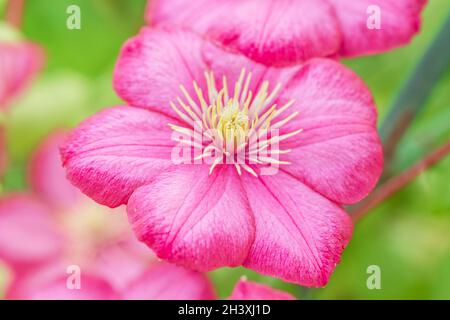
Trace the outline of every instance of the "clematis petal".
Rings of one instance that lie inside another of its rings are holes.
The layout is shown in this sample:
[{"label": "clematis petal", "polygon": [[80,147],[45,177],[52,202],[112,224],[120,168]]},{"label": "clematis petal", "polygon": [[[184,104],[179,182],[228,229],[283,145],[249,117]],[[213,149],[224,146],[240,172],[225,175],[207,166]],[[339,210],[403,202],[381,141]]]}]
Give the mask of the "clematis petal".
[{"label": "clematis petal", "polygon": [[[334,8],[340,24],[343,35],[343,42],[339,53],[343,56],[349,57],[367,54],[374,54],[389,50],[409,43],[412,38],[419,30],[421,22],[420,15],[422,9],[427,0],[399,0],[395,1],[387,0],[328,0]],[[379,29],[372,27],[367,27],[373,22],[369,21],[378,14],[378,9],[380,14],[379,19],[380,24]]]},{"label": "clematis petal", "polygon": [[42,67],[44,59],[44,55],[41,48],[31,43],[25,42],[14,43],[4,42],[0,44],[0,109],[6,107],[7,103],[25,87],[28,83]]},{"label": "clematis petal", "polygon": [[285,292],[278,290],[272,288],[268,286],[254,282],[248,281],[242,278],[237,284],[234,289],[229,299],[232,300],[296,300],[293,296]]},{"label": "clematis petal", "polygon": [[145,272],[124,290],[123,295],[124,299],[135,300],[211,300],[215,298],[215,294],[211,284],[206,275],[166,263],[163,263],[150,268]]},{"label": "clematis petal", "polygon": [[158,0],[149,2],[146,19],[153,25],[176,25],[189,28],[209,37],[225,46],[241,53],[254,60],[267,65],[284,66],[290,65],[304,61],[314,57],[322,57],[331,55],[338,51],[341,41],[339,27],[332,8],[325,0],[279,0],[275,1],[245,0],[212,1],[208,0],[185,1],[181,0]]},{"label": "clematis petal", "polygon": [[350,217],[338,206],[309,188],[283,171],[273,176],[262,176],[258,179],[247,175],[242,178],[256,222],[256,234],[255,241],[246,260],[243,265],[260,273],[280,278],[286,281],[306,286],[324,286],[327,282],[351,236],[352,230],[352,223]]},{"label": "clematis petal", "polygon": [[182,95],[179,85],[183,85],[191,96],[195,96],[193,81],[197,81],[201,87],[205,86],[204,74],[206,68],[201,56],[201,47],[203,43],[200,37],[190,32],[161,30],[143,28],[139,35],[129,40],[124,46],[116,66],[114,77],[114,87],[119,96],[129,104],[137,107],[146,108],[177,117],[176,113],[170,108],[170,101],[176,101],[177,97]]},{"label": "clematis petal", "polygon": [[60,210],[69,208],[79,201],[82,195],[67,179],[61,161],[61,157],[59,152],[59,148],[63,143],[66,137],[62,132],[58,132],[49,136],[40,146],[33,156],[30,166],[30,183],[37,195],[49,204]]},{"label": "clematis petal", "polygon": [[132,192],[137,188],[149,182],[157,175],[172,168],[171,152],[175,142],[171,141],[172,130],[167,125],[175,122],[162,115],[139,108],[127,107],[117,107],[111,109],[107,109],[88,119],[74,130],[61,150],[63,163],[67,170],[67,176],[72,183],[93,199],[102,204],[112,207],[116,207],[126,203]]},{"label": "clematis petal", "polygon": [[375,186],[381,174],[383,163],[382,147],[376,128],[377,115],[371,94],[361,80],[351,71],[334,61],[322,59],[315,59],[303,66],[287,85],[280,98],[280,106],[284,101],[295,99],[296,103],[293,108],[299,112],[298,116],[283,128],[287,133],[303,128],[302,133],[287,141],[283,144],[282,149],[293,149],[284,159],[293,163],[280,168],[295,176],[312,188],[328,198],[339,203],[348,204],[354,203],[365,197]]},{"label": "clematis petal", "polygon": [[169,262],[184,266],[199,271],[206,271],[225,266],[237,266],[242,264],[253,241],[254,235],[254,222],[249,210],[246,198],[235,169],[225,166],[216,169],[210,176],[208,165],[195,165],[177,171],[158,176],[152,183],[137,190],[131,197],[127,208],[129,219],[138,238],[152,248],[159,257]]},{"label": "clematis petal", "polygon": [[55,222],[49,209],[39,201],[35,200],[32,196],[23,194],[24,195],[13,195],[6,197],[0,199],[0,259],[5,261],[14,268],[16,272],[20,271],[29,267],[33,267],[46,261],[51,258],[58,256],[61,252],[64,242],[64,238]]}]

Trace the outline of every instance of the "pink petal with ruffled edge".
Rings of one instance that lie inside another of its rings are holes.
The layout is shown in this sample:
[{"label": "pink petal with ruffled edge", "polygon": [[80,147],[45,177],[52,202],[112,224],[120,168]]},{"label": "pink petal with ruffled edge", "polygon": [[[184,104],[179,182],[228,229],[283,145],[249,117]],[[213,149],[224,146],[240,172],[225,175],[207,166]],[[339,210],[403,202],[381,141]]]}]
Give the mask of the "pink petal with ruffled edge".
[{"label": "pink petal with ruffled edge", "polygon": [[237,284],[234,289],[229,299],[232,300],[296,300],[293,296],[285,292],[278,290],[272,288],[268,286],[254,282],[248,281],[242,278]]},{"label": "pink petal with ruffled edge", "polygon": [[[360,1],[348,0],[299,0],[295,1],[285,0],[242,0],[238,1],[208,0],[151,0],[148,5],[146,17],[149,24],[158,25],[175,25],[189,28],[218,42],[228,48],[236,50],[250,58],[266,65],[285,66],[303,62],[312,58],[338,55],[353,56],[379,53],[408,43],[420,28],[420,13],[427,0],[402,0],[398,1],[384,0],[364,0]],[[377,30],[370,29],[366,26],[372,12],[367,10],[372,4],[381,8],[381,29]]]},{"label": "pink petal with ruffled edge", "polygon": [[280,278],[286,281],[308,286],[322,286],[326,284],[352,234],[352,223],[350,217],[338,206],[309,188],[286,173],[280,172],[274,176],[262,176],[258,179],[243,175],[243,181],[256,222],[256,237],[247,259],[243,265],[260,273]]},{"label": "pink petal with ruffled edge", "polygon": [[288,132],[303,129],[301,134],[281,144],[281,149],[292,149],[292,152],[286,155],[285,160],[292,162],[291,165],[281,167],[281,169],[292,174],[311,187],[331,200],[344,204],[352,204],[364,198],[375,186],[381,174],[383,166],[383,158],[381,142],[376,129],[377,113],[371,94],[365,85],[353,72],[336,62],[330,60],[318,59],[305,64],[290,81],[281,95],[279,101],[280,105],[291,99],[295,99],[294,109],[299,112],[299,116],[282,129]]},{"label": "pink petal with ruffled edge", "polygon": [[87,120],[71,133],[61,150],[64,166],[66,167],[69,180],[86,194],[98,202],[111,207],[116,207],[127,203],[129,197],[137,188],[150,182],[156,175],[168,170],[174,166],[171,160],[171,153],[175,142],[171,141],[172,130],[168,127],[169,123],[177,123],[174,119],[142,109],[129,107],[117,107],[105,110]]},{"label": "pink petal with ruffled edge", "polygon": [[44,262],[59,255],[64,244],[64,239],[46,206],[29,195],[15,195],[0,199],[0,258],[18,270],[39,264]]},{"label": "pink petal with ruffled edge", "polygon": [[0,109],[6,106],[10,99],[19,93],[28,83],[42,67],[44,60],[44,55],[42,49],[36,45],[26,42],[22,42],[20,43],[0,43]]},{"label": "pink petal with ruffled edge", "polygon": [[124,299],[135,300],[211,300],[215,298],[215,293],[209,280],[206,275],[168,264],[161,264],[149,269],[143,274],[123,292]]},{"label": "pink petal with ruffled edge", "polygon": [[325,57],[338,51],[341,41],[339,28],[331,6],[325,0],[300,0],[294,1],[288,0],[266,1],[256,0],[232,1],[223,1],[197,0],[191,1],[171,0],[150,1],[147,11],[147,19],[151,24],[160,25],[176,25],[191,28],[197,32],[204,34],[225,46],[241,53],[256,61],[267,65],[284,66],[304,61],[314,57]]},{"label": "pink petal with ruffled edge", "polygon": [[244,191],[234,168],[223,167],[208,175],[209,167],[192,165],[180,170],[159,176],[150,184],[137,190],[130,199],[127,209],[133,228],[139,239],[153,249],[160,258],[199,271],[206,271],[225,266],[237,266],[242,264],[254,239],[254,221],[247,204]]},{"label": "pink petal with ruffled edge", "polygon": [[51,135],[42,143],[33,155],[30,165],[30,183],[35,193],[43,200],[54,207],[58,212],[65,209],[69,209],[82,199],[82,195],[67,179],[65,175],[65,170],[63,169],[59,149],[67,136],[61,132],[58,132]]},{"label": "pink petal with ruffled edge", "polygon": [[[360,0],[356,1],[352,0],[327,0],[333,5],[343,34],[343,42],[340,51],[340,55],[348,57],[380,53],[409,43],[415,34],[419,31],[421,22],[420,14],[427,0]],[[370,17],[375,12],[369,7],[376,6],[380,9],[380,29],[369,29],[367,25]]]},{"label": "pink petal with ruffled edge", "polygon": [[132,106],[150,109],[178,118],[177,114],[170,108],[170,101],[176,101],[176,96],[181,96],[180,85],[184,85],[189,94],[195,96],[192,81],[196,80],[204,88],[204,73],[206,69],[201,56],[201,47],[203,43],[199,37],[187,32],[177,31],[162,31],[143,28],[139,35],[129,40],[122,49],[114,74],[114,87],[119,96]]}]

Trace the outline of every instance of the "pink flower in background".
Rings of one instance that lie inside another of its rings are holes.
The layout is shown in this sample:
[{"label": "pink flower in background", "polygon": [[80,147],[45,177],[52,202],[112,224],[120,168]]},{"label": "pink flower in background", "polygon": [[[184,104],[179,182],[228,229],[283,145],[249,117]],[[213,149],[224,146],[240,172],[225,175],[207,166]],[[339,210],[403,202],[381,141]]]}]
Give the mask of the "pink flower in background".
[{"label": "pink flower in background", "polygon": [[[64,171],[61,167],[58,146],[64,137],[59,134],[54,134],[42,145],[35,155],[30,168],[30,182],[33,190],[27,194],[7,195],[0,199],[0,258],[12,272],[12,280],[8,289],[7,298],[12,299],[213,299],[214,295],[210,282],[204,275],[175,266],[157,262],[154,256],[145,246],[138,242],[130,232],[124,211],[104,208],[79,193],[64,177]],[[81,290],[67,288],[68,266],[80,267],[81,274]]]},{"label": "pink flower in background", "polygon": [[[268,65],[284,66],[302,62],[315,57],[339,56],[348,57],[379,53],[408,43],[420,28],[420,14],[427,0],[262,0],[150,0],[146,14],[148,22],[155,25],[176,25],[192,29],[227,47],[237,51],[261,63]],[[373,12],[373,7],[380,11],[380,29],[372,29],[367,26]]]},{"label": "pink flower in background", "polygon": [[36,45],[32,43],[24,41],[18,41],[16,42],[0,42],[0,109],[4,109],[14,96],[20,93],[23,89],[38,72],[42,68],[44,61],[44,55],[42,49]]},{"label": "pink flower in background", "polygon": [[[20,93],[38,72],[42,68],[44,61],[44,55],[42,49],[36,45],[25,41],[0,41],[0,112],[5,109],[14,97]],[[6,168],[7,159],[6,146],[6,135],[4,127],[4,120],[2,114],[0,114],[0,179]]]},{"label": "pink flower in background", "polygon": [[[306,286],[321,286],[326,284],[351,236],[353,223],[340,205],[354,203],[365,197],[375,185],[381,173],[383,161],[381,144],[376,129],[377,116],[372,96],[359,78],[345,67],[332,60],[315,59],[297,68],[271,69],[237,54],[226,52],[188,31],[175,31],[144,28],[139,35],[126,43],[117,64],[114,81],[116,91],[130,106],[106,109],[82,123],[71,135],[61,151],[68,178],[86,194],[101,204],[114,207],[126,204],[130,221],[138,238],[152,248],[161,259],[199,271],[206,271],[225,266],[244,266],[265,274]],[[252,160],[252,152],[245,153],[239,164],[222,164],[214,160],[213,164],[181,164],[173,161],[173,152],[183,144],[195,151],[201,147],[201,157],[208,155],[212,149],[221,151],[223,141],[244,141],[256,128],[279,129],[279,134],[264,141],[265,146],[273,152],[255,164]],[[219,131],[221,139],[211,138],[206,147],[195,140],[176,141],[177,134],[191,135],[197,118],[209,129]],[[279,167],[276,174],[266,176],[261,172],[271,164]]]},{"label": "pink flower in background", "polygon": [[287,293],[277,290],[271,288],[265,285],[260,284],[248,281],[244,278],[238,282],[229,298],[231,300],[296,300],[293,296]]}]

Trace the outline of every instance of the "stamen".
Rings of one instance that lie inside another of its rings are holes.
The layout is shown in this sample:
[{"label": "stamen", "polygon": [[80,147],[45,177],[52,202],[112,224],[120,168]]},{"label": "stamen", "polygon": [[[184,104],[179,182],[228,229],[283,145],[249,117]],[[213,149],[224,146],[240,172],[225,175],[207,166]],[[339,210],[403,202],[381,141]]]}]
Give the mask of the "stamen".
[{"label": "stamen", "polygon": [[[188,101],[190,105],[190,107],[191,105],[196,112],[197,110],[197,114],[200,115],[202,114],[202,111],[195,101],[192,99],[190,95],[187,91],[183,85],[180,85],[180,89],[183,93]],[[180,101],[179,97],[178,100]]]},{"label": "stamen", "polygon": [[[176,103],[170,101],[170,106],[181,119],[187,123],[187,127],[170,124],[168,125],[176,132],[188,136],[191,140],[173,139],[195,148],[201,148],[202,153],[194,159],[199,160],[212,156],[215,150],[214,159],[210,169],[210,175],[218,165],[224,163],[224,157],[228,157],[238,162],[232,164],[240,176],[245,171],[257,177],[256,171],[248,164],[261,165],[289,165],[289,162],[280,160],[279,156],[291,152],[291,150],[280,150],[276,144],[300,134],[302,129],[280,135],[274,133],[298,116],[298,112],[294,112],[273,123],[275,119],[283,115],[285,111],[294,105],[295,101],[291,100],[279,108],[274,103],[281,89],[281,84],[277,84],[273,90],[269,92],[269,81],[264,81],[254,95],[250,89],[252,77],[252,73],[243,69],[240,74],[234,86],[234,92],[230,95],[227,77],[222,76],[222,88],[218,91],[216,86],[215,77],[212,72],[205,72],[207,91],[206,97],[196,81],[193,81],[193,89],[197,97],[193,97],[183,85],[179,87],[185,99],[177,97]],[[201,135],[193,134],[196,128],[195,123],[202,124]],[[211,143],[206,144],[199,140],[199,136],[208,138]]]},{"label": "stamen", "polygon": [[272,129],[276,129],[280,128],[285,125],[293,119],[300,113],[297,112],[295,112],[286,118],[276,123],[271,125],[271,127]]}]

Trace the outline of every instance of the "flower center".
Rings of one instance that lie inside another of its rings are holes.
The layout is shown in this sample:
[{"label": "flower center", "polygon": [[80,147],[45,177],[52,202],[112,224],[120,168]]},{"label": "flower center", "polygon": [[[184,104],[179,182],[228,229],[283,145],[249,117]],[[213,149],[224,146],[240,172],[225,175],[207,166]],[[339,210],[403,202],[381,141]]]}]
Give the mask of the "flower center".
[{"label": "flower center", "polygon": [[299,112],[294,112],[284,117],[285,111],[292,107],[295,101],[293,100],[279,107],[273,103],[277,97],[281,87],[280,83],[269,93],[269,82],[264,80],[254,95],[250,89],[252,74],[243,70],[234,86],[234,92],[230,94],[226,77],[222,77],[222,88],[218,90],[213,72],[205,72],[207,87],[206,97],[196,82],[192,82],[197,97],[193,99],[184,86],[179,86],[185,99],[177,98],[178,105],[173,102],[169,104],[183,121],[187,123],[188,127],[170,124],[168,125],[176,132],[183,135],[183,139],[174,139],[174,140],[200,151],[194,160],[209,160],[211,165],[210,174],[218,164],[233,164],[240,175],[243,169],[253,175],[258,176],[254,168],[260,166],[278,166],[290,163],[280,160],[281,155],[291,151],[279,149],[279,143],[300,133],[302,129],[291,132],[280,134],[280,129],[287,123],[297,116]]},{"label": "flower center", "polygon": [[235,145],[240,145],[245,142],[248,135],[249,127],[249,118],[247,113],[232,105],[224,107],[225,108],[220,116],[217,126],[217,130],[223,140],[227,143],[231,143]]}]

